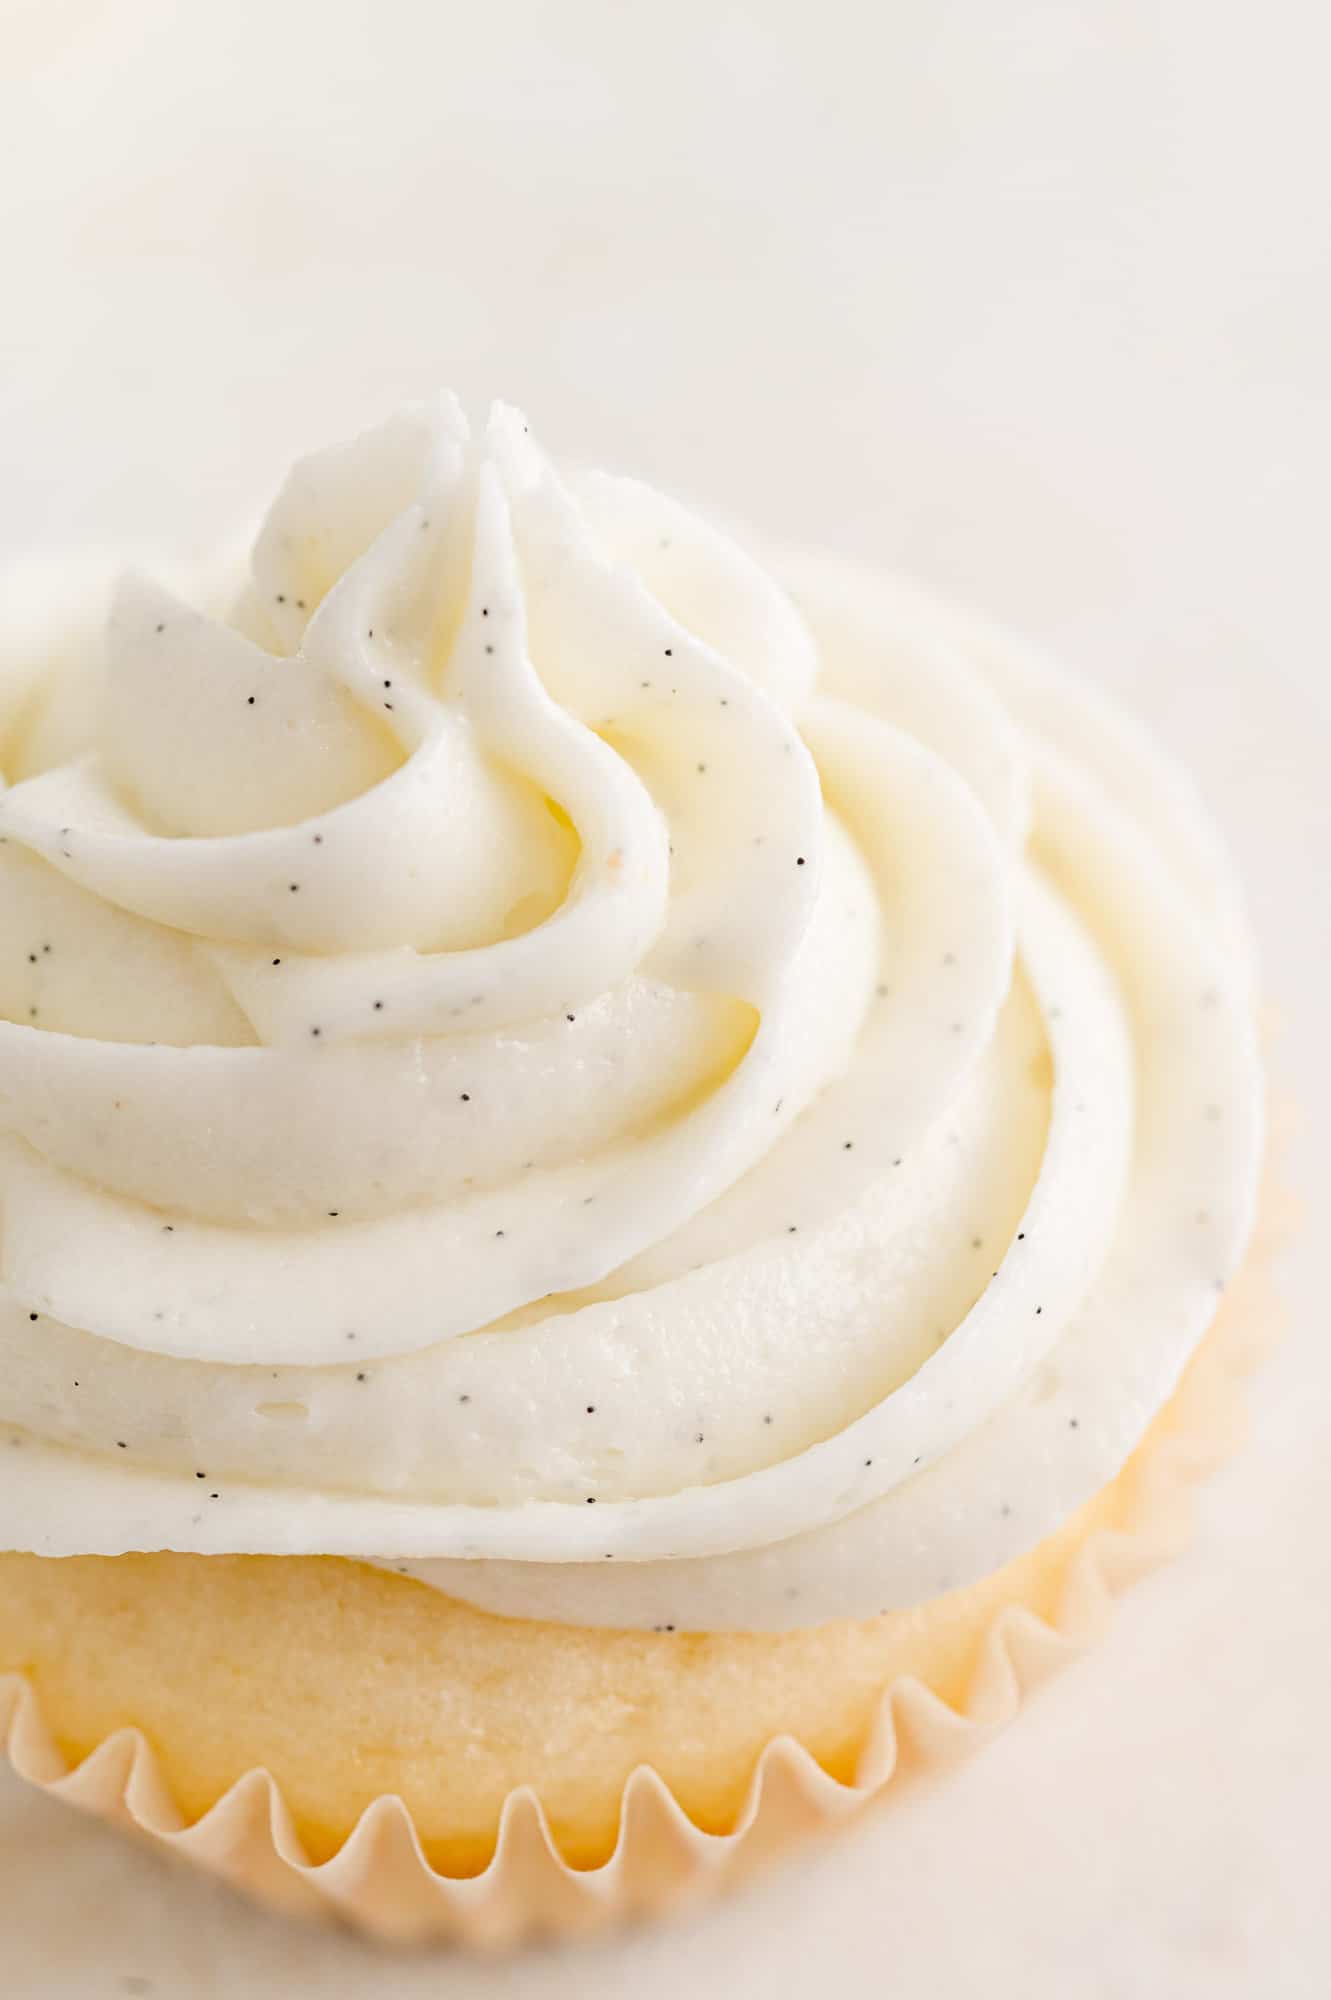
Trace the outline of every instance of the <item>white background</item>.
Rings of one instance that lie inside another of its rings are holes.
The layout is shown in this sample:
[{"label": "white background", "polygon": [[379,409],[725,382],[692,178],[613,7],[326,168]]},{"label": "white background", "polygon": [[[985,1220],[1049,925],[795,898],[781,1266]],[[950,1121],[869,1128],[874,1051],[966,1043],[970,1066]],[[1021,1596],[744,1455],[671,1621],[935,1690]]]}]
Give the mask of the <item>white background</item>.
[{"label": "white background", "polygon": [[751,517],[767,533],[889,558],[1039,634],[1133,702],[1195,767],[1233,841],[1253,897],[1276,1017],[1276,1082],[1302,1123],[1283,1160],[1309,1213],[1286,1277],[1292,1333],[1256,1388],[1252,1446],[1208,1491],[1195,1552],[1131,1598],[1108,1645],[1050,1689],[1012,1735],[944,1787],[876,1815],[855,1837],[708,1916],[598,1948],[483,1967],[450,1958],[383,1960],[355,1944],[264,1919],[7,1782],[0,1784],[0,1955],[14,1996],[380,1996],[861,1995],[1295,2000],[1331,1986],[1325,1803],[1331,1780],[1331,1574],[1325,1287],[1318,1281],[1331,1116],[1331,721],[1326,608],[1331,322],[1327,16],[1315,0],[826,0],[740,5],[723,0],[181,5],[162,0],[0,0],[0,534],[8,546],[203,541],[262,499],[292,456],[440,383],[522,401],[549,442]]}]

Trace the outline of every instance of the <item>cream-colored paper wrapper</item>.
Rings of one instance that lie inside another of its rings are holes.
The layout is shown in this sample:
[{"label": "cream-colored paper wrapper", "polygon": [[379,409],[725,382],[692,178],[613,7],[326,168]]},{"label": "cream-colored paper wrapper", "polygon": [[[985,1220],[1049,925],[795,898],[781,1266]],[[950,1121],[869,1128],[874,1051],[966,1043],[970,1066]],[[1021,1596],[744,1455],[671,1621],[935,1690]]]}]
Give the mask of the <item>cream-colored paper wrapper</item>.
[{"label": "cream-colored paper wrapper", "polygon": [[639,1767],[625,1786],[616,1851],[602,1867],[574,1870],[558,1854],[537,1798],[524,1788],[506,1798],[494,1858],[479,1876],[448,1878],[430,1867],[402,1801],[383,1796],[366,1810],[338,1853],[316,1866],[307,1858],[283,1795],[266,1771],[252,1770],[191,1826],[174,1803],[150,1747],[137,1730],[116,1731],[71,1770],[59,1753],[32,1688],[20,1675],[0,1676],[0,1738],[17,1773],[32,1783],[196,1863],[271,1906],[306,1915],[334,1915],[388,1941],[450,1940],[493,1950],[535,1933],[573,1935],[683,1903],[720,1888],[805,1836],[834,1827],[905,1775],[937,1771],[992,1739],[1051,1671],[1089,1646],[1104,1629],[1119,1591],[1178,1550],[1189,1534],[1192,1487],[1233,1447],[1241,1429],[1240,1380],[1274,1335],[1275,1311],[1267,1272],[1273,1247],[1284,1232],[1267,1199],[1259,1241],[1167,1410],[1134,1456],[1131,1513],[1124,1528],[1092,1530],[1070,1561],[1052,1618],[1009,1604],[986,1629],[964,1702],[956,1709],[915,1678],[886,1685],[850,1784],[830,1777],[801,1745],[787,1737],[767,1743],[732,1831],[707,1834],[692,1823],[654,1770]]}]

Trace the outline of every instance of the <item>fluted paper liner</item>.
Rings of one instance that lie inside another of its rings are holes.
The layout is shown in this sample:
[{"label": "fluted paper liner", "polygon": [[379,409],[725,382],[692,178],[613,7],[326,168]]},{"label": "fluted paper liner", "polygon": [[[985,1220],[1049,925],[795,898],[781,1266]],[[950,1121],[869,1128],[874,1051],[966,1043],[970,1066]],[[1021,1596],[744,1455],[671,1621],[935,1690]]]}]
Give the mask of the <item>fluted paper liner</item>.
[{"label": "fluted paper liner", "polygon": [[655,1770],[639,1766],[624,1785],[616,1849],[604,1865],[574,1870],[558,1853],[539,1800],[528,1787],[512,1791],[503,1806],[493,1858],[479,1875],[452,1878],[431,1867],[403,1801],[384,1795],[367,1808],[338,1851],[319,1865],[310,1861],[279,1788],[265,1770],[250,1770],[191,1826],[174,1801],[151,1748],[137,1729],[119,1729],[71,1769],[57,1748],[31,1685],[21,1675],[0,1676],[0,1738],[17,1773],[42,1789],[188,1858],[263,1902],[294,1913],[335,1915],[380,1938],[403,1941],[452,1940],[495,1949],[534,1933],[574,1935],[698,1897],[752,1869],[802,1835],[833,1827],[904,1774],[936,1771],[991,1740],[1049,1673],[1090,1645],[1106,1626],[1117,1593],[1178,1550],[1190,1532],[1192,1487],[1232,1448],[1242,1423],[1239,1381],[1273,1335],[1271,1300],[1261,1274],[1277,1235],[1267,1202],[1260,1249],[1250,1255],[1244,1294],[1226,1303],[1171,1401],[1165,1434],[1149,1436],[1135,1455],[1131,1518],[1127,1528],[1093,1529],[1069,1561],[1052,1619],[1009,1603],[985,1631],[964,1702],[956,1709],[918,1679],[902,1677],[885,1687],[848,1784],[830,1776],[798,1741],[780,1736],[766,1744],[731,1832],[706,1833],[693,1823]]}]

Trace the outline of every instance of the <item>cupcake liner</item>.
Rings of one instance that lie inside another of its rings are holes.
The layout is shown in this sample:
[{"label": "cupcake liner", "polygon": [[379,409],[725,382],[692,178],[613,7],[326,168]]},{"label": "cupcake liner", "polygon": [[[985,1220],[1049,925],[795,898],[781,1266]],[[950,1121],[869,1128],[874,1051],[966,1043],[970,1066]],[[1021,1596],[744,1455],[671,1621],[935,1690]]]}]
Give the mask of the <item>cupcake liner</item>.
[{"label": "cupcake liner", "polygon": [[137,1729],[117,1730],[72,1768],[59,1752],[32,1687],[21,1675],[0,1675],[0,1743],[22,1778],[220,1876],[263,1903],[297,1914],[338,1917],[381,1939],[401,1942],[450,1941],[499,1950],[534,1934],[573,1936],[697,1899],[751,1871],[799,1839],[835,1828],[893,1781],[941,1770],[991,1740],[1051,1672],[1086,1649],[1105,1630],[1116,1595],[1187,1542],[1194,1483],[1231,1451],[1243,1426],[1239,1381],[1274,1337],[1275,1319],[1265,1267],[1284,1230],[1268,1198],[1258,1245],[1162,1416],[1135,1455],[1128,1526],[1093,1529],[1069,1561],[1051,1618],[1010,1603],[985,1630],[964,1702],[955,1708],[918,1679],[902,1677],[885,1687],[849,1783],[833,1778],[796,1740],[774,1737],[762,1752],[734,1828],[725,1834],[700,1830],[653,1768],[638,1767],[624,1786],[617,1846],[603,1865],[575,1870],[562,1859],[535,1793],[520,1787],[504,1801],[494,1856],[479,1875],[450,1878],[431,1867],[403,1801],[384,1795],[366,1809],[338,1852],[321,1863],[310,1862],[280,1789],[266,1770],[249,1771],[191,1826],[177,1807],[149,1744]]}]

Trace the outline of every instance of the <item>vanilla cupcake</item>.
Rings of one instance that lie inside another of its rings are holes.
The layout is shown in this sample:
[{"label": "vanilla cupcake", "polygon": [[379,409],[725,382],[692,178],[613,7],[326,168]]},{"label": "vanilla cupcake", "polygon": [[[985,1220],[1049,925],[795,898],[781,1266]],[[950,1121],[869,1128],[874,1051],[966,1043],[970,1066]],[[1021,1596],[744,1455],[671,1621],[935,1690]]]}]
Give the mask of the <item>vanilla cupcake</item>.
[{"label": "vanilla cupcake", "polygon": [[559,475],[507,407],[476,437],[444,401],[298,464],[266,519],[244,585],[226,592],[121,576],[94,653],[100,583],[71,565],[12,580],[4,608],[0,1010],[0,1676],[15,1762],[280,1902],[334,1907],[393,1935],[505,1935],[595,1921],[701,1887],[881,1784],[907,1731],[926,1759],[1011,1707],[1022,1675],[1087,1627],[1100,1593],[1172,1534],[1173,1441],[1205,1442],[1233,1344],[1206,1336],[1253,1222],[1263,1119],[1249,948],[1228,865],[1187,781],[1120,715],[1021,646],[900,584],[821,557],[764,566],[682,508],[627,478]]}]

